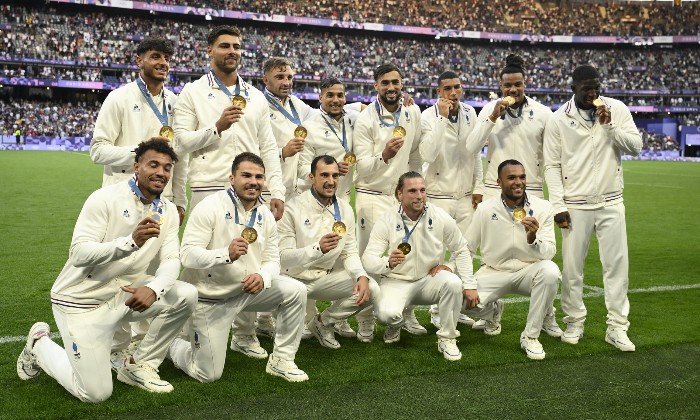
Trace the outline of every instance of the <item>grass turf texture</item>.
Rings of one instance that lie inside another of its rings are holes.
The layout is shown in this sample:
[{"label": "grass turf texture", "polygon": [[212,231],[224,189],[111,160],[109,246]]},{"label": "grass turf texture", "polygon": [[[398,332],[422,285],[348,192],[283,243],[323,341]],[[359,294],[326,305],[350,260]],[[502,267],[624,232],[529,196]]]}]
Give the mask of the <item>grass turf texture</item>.
[{"label": "grass turf texture", "polygon": [[[80,403],[46,374],[24,383],[17,378],[14,365],[23,343],[0,343],[0,418],[107,418],[146,417],[194,418],[208,416],[247,418],[454,417],[484,418],[488,417],[587,418],[602,416],[617,418],[644,418],[697,417],[700,407],[697,390],[700,386],[700,330],[698,326],[700,289],[631,293],[630,336],[638,347],[636,353],[624,354],[604,342],[605,314],[603,297],[586,298],[589,313],[584,339],[575,347],[544,335],[540,338],[548,357],[544,362],[530,362],[519,348],[518,338],[525,321],[527,302],[506,305],[502,335],[493,338],[461,326],[461,362],[445,362],[437,351],[436,340],[426,312],[418,311],[418,319],[429,328],[429,336],[417,337],[403,332],[400,344],[386,346],[381,340],[383,329],[378,327],[371,345],[340,337],[341,349],[333,351],[320,347],[316,341],[303,341],[295,361],[310,375],[310,382],[295,385],[264,373],[265,363],[229,351],[223,378],[213,384],[199,384],[166,362],[161,367],[161,375],[176,388],[170,395],[153,395],[115,381],[112,399],[98,405]],[[56,331],[48,298],[50,287],[66,260],[74,223],[86,197],[101,184],[101,168],[92,164],[86,154],[76,153],[1,151],[0,156],[0,226],[3,234],[0,249],[2,293],[0,297],[0,336],[24,336],[35,321],[47,321]],[[700,166],[692,163],[625,162],[627,220],[630,255],[631,289],[698,284],[700,280],[693,244],[699,228],[694,210],[700,207],[697,184]],[[592,240],[585,272],[587,285],[603,288],[596,239]],[[270,351],[273,343],[263,338],[262,345]]]}]

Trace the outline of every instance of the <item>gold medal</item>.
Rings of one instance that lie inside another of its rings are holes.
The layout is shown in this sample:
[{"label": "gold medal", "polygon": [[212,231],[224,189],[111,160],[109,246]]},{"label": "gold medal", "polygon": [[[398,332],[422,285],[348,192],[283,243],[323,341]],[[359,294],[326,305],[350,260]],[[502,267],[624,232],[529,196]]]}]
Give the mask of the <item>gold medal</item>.
[{"label": "gold medal", "polygon": [[245,109],[247,104],[247,100],[243,96],[239,95],[236,95],[231,98],[232,107],[233,105],[242,109]]},{"label": "gold medal", "polygon": [[515,220],[519,222],[523,220],[526,216],[526,213],[523,207],[518,207],[513,210],[513,216]]},{"label": "gold medal", "polygon": [[605,104],[603,100],[599,98],[595,98],[592,103],[596,107],[604,106]]},{"label": "gold medal", "polygon": [[343,158],[343,161],[347,163],[351,166],[355,164],[357,160],[355,153],[349,152],[345,154]]},{"label": "gold medal", "polygon": [[156,222],[160,225],[162,225],[164,221],[164,219],[163,215],[156,210],[151,209],[147,214],[147,217],[150,218]]},{"label": "gold medal", "polygon": [[333,224],[332,229],[332,231],[337,234],[341,237],[345,235],[346,231],[346,226],[343,222],[339,221],[337,221]]},{"label": "gold medal", "polygon": [[509,107],[512,107],[515,103],[516,101],[514,100],[516,99],[511,96],[507,96],[502,99],[506,102],[507,102]]},{"label": "gold medal", "polygon": [[168,141],[172,141],[174,138],[174,132],[171,126],[162,126],[159,132],[159,136],[162,137],[166,138]]},{"label": "gold medal", "polygon": [[301,126],[297,126],[294,131],[294,135],[296,138],[300,138],[304,139],[307,137],[308,133],[307,129],[305,127]]},{"label": "gold medal", "polygon": [[406,242],[403,242],[398,245],[398,250],[402,252],[404,255],[408,255],[409,254],[411,250],[411,246],[410,244]]},{"label": "gold medal", "polygon": [[257,232],[254,228],[250,227],[246,227],[242,232],[241,236],[246,242],[250,244],[254,243],[257,239],[258,236]]},{"label": "gold medal", "polygon": [[403,138],[405,137],[407,133],[405,128],[401,126],[395,126],[393,130],[393,136],[396,138],[401,137],[399,138]]}]

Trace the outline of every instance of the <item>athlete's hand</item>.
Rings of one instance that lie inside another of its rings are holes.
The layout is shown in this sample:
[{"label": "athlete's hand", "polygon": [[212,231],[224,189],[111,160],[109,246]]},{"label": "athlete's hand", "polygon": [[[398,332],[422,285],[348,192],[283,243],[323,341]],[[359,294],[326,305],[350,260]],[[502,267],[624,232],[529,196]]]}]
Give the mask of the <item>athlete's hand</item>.
[{"label": "athlete's hand", "polygon": [[154,220],[149,217],[147,217],[140,222],[132,234],[132,238],[137,246],[140,248],[144,245],[147,240],[151,238],[158,237],[160,232],[160,225]]},{"label": "athlete's hand", "polygon": [[125,301],[125,305],[137,312],[143,312],[149,308],[156,300],[156,293],[150,288],[145,286],[134,288],[123,286],[120,288],[125,292],[133,294],[130,298]]}]

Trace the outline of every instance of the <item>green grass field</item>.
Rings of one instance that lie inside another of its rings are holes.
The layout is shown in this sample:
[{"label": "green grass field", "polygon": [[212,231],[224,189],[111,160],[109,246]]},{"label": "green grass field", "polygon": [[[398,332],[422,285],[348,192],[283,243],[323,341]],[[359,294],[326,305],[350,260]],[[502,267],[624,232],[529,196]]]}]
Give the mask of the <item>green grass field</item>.
[{"label": "green grass field", "polygon": [[[296,363],[310,375],[310,381],[295,385],[264,373],[265,363],[229,352],[223,377],[215,383],[201,385],[173,367],[169,360],[161,366],[161,376],[175,385],[174,393],[156,396],[115,381],[113,398],[99,405],[80,403],[47,375],[25,382],[16,378],[15,361],[24,343],[12,337],[24,336],[35,321],[47,321],[55,331],[49,300],[50,287],[66,260],[74,223],[85,198],[101,184],[101,170],[83,153],[2,151],[0,155],[0,263],[0,418],[249,418],[599,418],[700,418],[700,275],[697,252],[700,165],[693,163],[649,162],[625,162],[627,221],[630,253],[631,325],[629,333],[638,351],[625,355],[604,342],[605,312],[603,297],[595,294],[585,300],[589,313],[584,340],[574,347],[544,335],[540,338],[548,357],[539,363],[527,360],[517,341],[525,321],[527,302],[506,304],[502,334],[493,338],[461,326],[460,347],[464,356],[461,361],[449,363],[437,351],[434,329],[425,310],[418,311],[419,320],[429,329],[430,335],[417,338],[404,332],[398,345],[384,345],[380,326],[371,345],[340,337],[342,348],[336,351],[324,349],[316,341],[303,341],[297,354]],[[593,239],[586,267],[586,285],[603,287],[596,243]],[[271,340],[262,339],[263,346],[271,351]]]}]

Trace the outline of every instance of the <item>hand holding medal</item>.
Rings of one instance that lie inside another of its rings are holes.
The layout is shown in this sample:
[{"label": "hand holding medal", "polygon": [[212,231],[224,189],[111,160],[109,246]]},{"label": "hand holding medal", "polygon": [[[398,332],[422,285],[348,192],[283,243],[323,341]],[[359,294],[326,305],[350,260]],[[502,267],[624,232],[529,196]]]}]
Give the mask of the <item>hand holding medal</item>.
[{"label": "hand holding medal", "polygon": [[389,261],[388,259],[389,268],[392,269],[404,262],[406,257],[404,253],[400,250],[396,248],[389,256]]},{"label": "hand holding medal", "polygon": [[606,106],[605,102],[600,98],[595,98],[592,102],[595,107],[596,107],[595,114],[598,118],[598,122],[602,125],[607,124],[611,122],[611,116],[609,111]]}]

